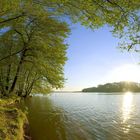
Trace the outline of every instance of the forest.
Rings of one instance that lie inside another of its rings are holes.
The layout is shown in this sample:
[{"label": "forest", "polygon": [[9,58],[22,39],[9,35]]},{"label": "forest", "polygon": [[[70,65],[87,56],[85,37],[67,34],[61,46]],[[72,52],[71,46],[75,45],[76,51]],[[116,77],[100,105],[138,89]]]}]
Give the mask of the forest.
[{"label": "forest", "polygon": [[123,81],[125,82],[121,82],[107,83],[102,85],[98,85],[97,87],[86,88],[81,91],[84,92],[108,92],[106,93],[110,92],[108,93],[112,92],[110,93],[115,92],[123,92],[121,93],[126,92],[140,92],[140,83],[132,82],[127,82]]}]

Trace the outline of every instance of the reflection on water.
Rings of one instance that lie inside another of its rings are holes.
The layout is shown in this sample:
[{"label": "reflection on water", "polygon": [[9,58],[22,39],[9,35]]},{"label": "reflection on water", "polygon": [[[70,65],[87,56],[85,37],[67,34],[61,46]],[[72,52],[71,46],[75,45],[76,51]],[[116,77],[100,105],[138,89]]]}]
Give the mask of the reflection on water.
[{"label": "reflection on water", "polygon": [[[133,99],[133,95],[132,92],[126,92],[124,95],[123,100],[123,104],[122,108],[123,116],[122,114],[123,119],[123,123],[126,123],[131,117],[131,113],[133,110],[132,111],[133,107],[132,109],[133,101],[132,103]],[[127,127],[123,128],[124,132],[127,133],[128,133],[131,126],[131,125],[128,124]]]},{"label": "reflection on water", "polygon": [[29,113],[28,116],[30,125],[31,133],[33,140],[140,140],[140,94],[134,95],[130,93],[126,93],[125,95],[103,95],[91,93],[84,93],[80,94],[76,93],[70,94],[67,93],[63,94],[56,94],[49,95],[45,96],[39,96],[33,97],[27,100],[26,99],[26,104],[29,109]]},{"label": "reflection on water", "polygon": [[[35,97],[32,99],[28,99],[26,102],[27,105],[29,109],[29,117],[28,115],[30,125],[31,133],[33,134],[32,137],[33,140],[61,140],[63,137],[63,140],[66,140],[65,127],[64,122],[63,120],[65,119],[63,115],[60,115],[64,112],[63,111],[61,108],[55,107],[52,104],[51,100],[46,100],[46,98],[40,97]],[[61,133],[58,132],[60,131]]]},{"label": "reflection on water", "polygon": [[132,107],[133,103],[132,105],[133,98],[133,94],[130,92],[128,92],[124,94],[123,101],[122,112],[123,110],[123,123],[124,123],[130,118],[130,114],[132,111]]}]

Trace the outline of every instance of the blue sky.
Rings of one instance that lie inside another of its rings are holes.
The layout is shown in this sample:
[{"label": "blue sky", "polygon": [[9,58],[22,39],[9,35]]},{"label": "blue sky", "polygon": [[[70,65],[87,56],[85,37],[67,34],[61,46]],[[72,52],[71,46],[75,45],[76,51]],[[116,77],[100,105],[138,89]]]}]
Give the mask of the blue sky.
[{"label": "blue sky", "polygon": [[[86,87],[97,86],[95,85],[102,84],[107,82],[111,82],[110,77],[111,73],[117,69],[119,67],[120,67],[120,71],[117,71],[120,73],[122,67],[128,64],[133,65],[137,65],[139,61],[139,55],[126,52],[122,52],[117,48],[119,40],[119,39],[113,37],[108,26],[107,28],[106,26],[95,31],[93,31],[84,27],[79,24],[75,24],[71,25],[71,34],[67,40],[69,47],[67,51],[68,61],[66,62],[65,69],[65,78],[67,79],[63,90],[80,90]],[[138,65],[137,68],[140,70]],[[134,71],[133,69],[131,73]],[[116,79],[113,80],[116,81]]]}]

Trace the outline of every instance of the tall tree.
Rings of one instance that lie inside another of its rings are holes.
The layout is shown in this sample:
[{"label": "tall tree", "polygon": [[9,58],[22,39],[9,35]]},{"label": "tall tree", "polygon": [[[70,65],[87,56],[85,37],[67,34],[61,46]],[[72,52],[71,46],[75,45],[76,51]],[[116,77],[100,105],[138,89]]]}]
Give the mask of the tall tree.
[{"label": "tall tree", "polygon": [[[66,60],[66,54],[67,44],[65,43],[65,39],[68,35],[69,31],[67,24],[59,21],[55,18],[51,17],[48,13],[45,13],[45,9],[41,11],[41,8],[35,15],[30,15],[26,16],[20,17],[21,18],[6,23],[9,29],[1,34],[0,39],[0,52],[2,58],[0,62],[1,66],[1,83],[4,83],[1,86],[5,95],[5,91],[7,91],[6,94],[16,93],[21,96],[27,96],[33,91],[35,92],[40,91],[42,92],[47,90],[47,91],[51,88],[57,88],[62,87],[64,81],[63,72],[63,66]],[[39,9],[38,7],[34,6],[33,8]],[[6,74],[5,69],[7,72]]]},{"label": "tall tree", "polygon": [[0,54],[1,52],[0,59],[0,87],[2,93],[7,94],[14,92],[25,96],[29,94],[33,90],[34,92],[42,89],[54,87],[61,87],[64,81],[63,74],[63,66],[65,62],[66,58],[65,54],[66,52],[66,46],[65,39],[67,36],[69,31],[68,27],[64,21],[68,18],[74,22],[81,22],[82,25],[89,27],[93,29],[96,29],[106,24],[111,27],[113,34],[118,36],[123,39],[125,38],[125,42],[121,43],[121,47],[129,50],[133,48],[138,49],[140,38],[139,32],[140,30],[140,20],[139,15],[140,5],[139,0],[127,1],[129,0],[86,0],[88,1],[80,0],[22,0],[11,0],[13,1],[5,0],[0,0]]}]

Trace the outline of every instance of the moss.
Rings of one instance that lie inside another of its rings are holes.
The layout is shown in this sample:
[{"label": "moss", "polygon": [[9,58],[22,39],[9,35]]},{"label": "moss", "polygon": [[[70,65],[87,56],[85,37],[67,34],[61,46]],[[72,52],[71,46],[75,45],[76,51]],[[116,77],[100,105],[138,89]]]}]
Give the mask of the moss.
[{"label": "moss", "polygon": [[27,123],[27,119],[25,113],[24,114],[18,106],[13,99],[0,99],[0,140],[24,140],[24,125],[26,121]]}]

